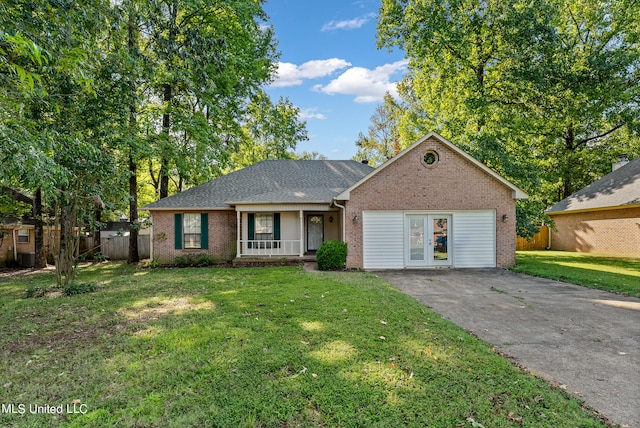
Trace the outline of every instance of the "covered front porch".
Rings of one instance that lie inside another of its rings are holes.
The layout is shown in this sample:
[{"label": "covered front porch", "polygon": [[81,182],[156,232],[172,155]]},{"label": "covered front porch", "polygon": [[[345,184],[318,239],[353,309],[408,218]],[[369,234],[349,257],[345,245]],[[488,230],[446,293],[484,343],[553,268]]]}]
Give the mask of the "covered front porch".
[{"label": "covered front porch", "polygon": [[306,256],[314,256],[316,251],[325,240],[343,240],[343,231],[342,209],[326,204],[282,205],[273,205],[236,205],[237,221],[237,251],[236,258],[288,258],[293,257],[302,259]]}]

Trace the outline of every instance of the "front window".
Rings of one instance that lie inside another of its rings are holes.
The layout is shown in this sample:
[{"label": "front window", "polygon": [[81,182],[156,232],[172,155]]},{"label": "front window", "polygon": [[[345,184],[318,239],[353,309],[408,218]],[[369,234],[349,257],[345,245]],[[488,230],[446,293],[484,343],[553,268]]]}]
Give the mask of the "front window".
[{"label": "front window", "polygon": [[189,249],[197,249],[201,248],[201,213],[194,214],[184,213],[184,223],[183,227],[184,233],[184,248]]},{"label": "front window", "polygon": [[255,240],[273,240],[273,213],[255,213]]}]

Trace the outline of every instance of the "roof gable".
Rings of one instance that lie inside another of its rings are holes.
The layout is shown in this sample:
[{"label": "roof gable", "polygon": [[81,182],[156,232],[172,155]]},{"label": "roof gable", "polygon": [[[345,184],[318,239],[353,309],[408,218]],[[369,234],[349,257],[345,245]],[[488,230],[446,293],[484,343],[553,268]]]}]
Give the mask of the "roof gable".
[{"label": "roof gable", "polygon": [[564,212],[583,211],[620,207],[625,207],[640,204],[640,156],[634,160],[621,167],[557,203],[546,211],[549,214],[555,214]]},{"label": "roof gable", "polygon": [[142,209],[151,210],[188,209],[231,209],[233,205],[247,203],[330,203],[336,195],[370,172],[373,168],[358,162],[347,160],[266,160],[186,190],[182,192],[146,205]]},{"label": "roof gable", "polygon": [[527,194],[519,188],[461,149],[446,139],[435,132],[431,132],[395,156],[351,186],[335,198],[339,200],[350,200],[350,192],[358,187],[363,183],[390,166],[399,159],[430,138],[435,138],[448,148],[476,166],[485,173],[501,183],[508,188],[512,190],[513,199],[524,199],[529,198]]}]

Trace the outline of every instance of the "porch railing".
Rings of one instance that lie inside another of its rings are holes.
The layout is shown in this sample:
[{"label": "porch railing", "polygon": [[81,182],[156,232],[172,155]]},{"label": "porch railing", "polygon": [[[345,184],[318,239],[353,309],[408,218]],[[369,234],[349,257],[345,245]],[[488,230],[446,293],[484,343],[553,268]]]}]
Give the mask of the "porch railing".
[{"label": "porch railing", "polygon": [[299,240],[239,240],[240,254],[242,256],[260,256],[264,257],[281,256],[291,256],[300,255],[301,241]]}]

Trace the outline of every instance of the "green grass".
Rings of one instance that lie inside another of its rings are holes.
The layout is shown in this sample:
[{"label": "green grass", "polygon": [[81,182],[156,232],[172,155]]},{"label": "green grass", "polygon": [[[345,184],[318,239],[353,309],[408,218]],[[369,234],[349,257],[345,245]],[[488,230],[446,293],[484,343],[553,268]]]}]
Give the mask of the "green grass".
[{"label": "green grass", "polygon": [[[605,427],[582,403],[529,373],[524,373],[490,347],[368,273],[306,273],[295,267],[231,269],[141,269],[127,265],[105,264],[81,269],[78,281],[96,284],[96,290],[85,294],[25,299],[25,289],[36,284],[51,286],[55,278],[42,274],[0,280],[0,403],[26,404],[25,414],[0,414],[0,426],[31,427],[49,426],[232,427],[380,426],[453,427]],[[68,405],[75,401],[86,413],[55,415],[29,413],[29,404]]]},{"label": "green grass", "polygon": [[640,260],[634,259],[615,258],[582,253],[555,251],[518,251],[516,255],[517,265],[511,269],[517,272],[553,279],[631,296],[640,297]]}]

